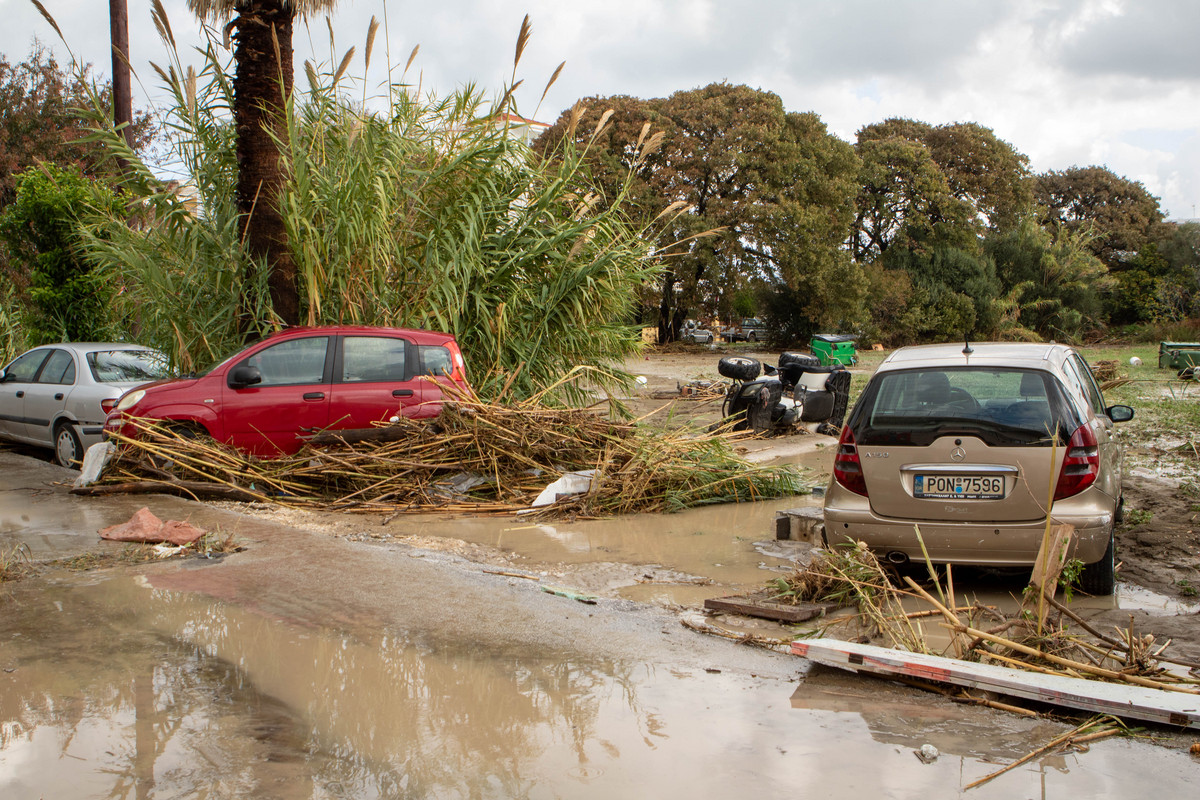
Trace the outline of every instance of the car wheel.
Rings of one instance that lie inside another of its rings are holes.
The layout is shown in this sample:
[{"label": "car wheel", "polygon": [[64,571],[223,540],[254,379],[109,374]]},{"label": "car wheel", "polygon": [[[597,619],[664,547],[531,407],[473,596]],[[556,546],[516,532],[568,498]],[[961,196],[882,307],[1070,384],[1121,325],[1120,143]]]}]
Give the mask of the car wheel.
[{"label": "car wheel", "polygon": [[1094,596],[1107,596],[1112,594],[1115,586],[1115,530],[1110,527],[1108,545],[1104,555],[1095,563],[1085,565],[1079,577],[1079,586],[1082,591]]},{"label": "car wheel", "polygon": [[74,469],[79,467],[83,457],[83,449],[81,441],[72,424],[65,421],[57,424],[54,435],[55,461],[61,466]]},{"label": "car wheel", "polygon": [[757,341],[757,336],[753,331],[747,335],[747,340],[752,343]]},{"label": "car wheel", "polygon": [[721,376],[735,380],[746,381],[753,380],[758,377],[761,371],[761,363],[756,359],[738,356],[726,356],[719,360],[718,371]]}]

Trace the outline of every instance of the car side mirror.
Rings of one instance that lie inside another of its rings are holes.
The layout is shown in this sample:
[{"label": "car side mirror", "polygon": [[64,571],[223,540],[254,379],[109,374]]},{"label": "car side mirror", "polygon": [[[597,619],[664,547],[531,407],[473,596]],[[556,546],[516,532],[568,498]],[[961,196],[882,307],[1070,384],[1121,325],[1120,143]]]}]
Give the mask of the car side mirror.
[{"label": "car side mirror", "polygon": [[237,389],[260,383],[263,379],[260,370],[256,367],[248,365],[239,365],[232,368],[228,376],[227,382],[230,388]]},{"label": "car side mirror", "polygon": [[1134,418],[1135,411],[1132,407],[1125,405],[1114,405],[1107,408],[1105,414],[1114,422],[1125,422]]}]

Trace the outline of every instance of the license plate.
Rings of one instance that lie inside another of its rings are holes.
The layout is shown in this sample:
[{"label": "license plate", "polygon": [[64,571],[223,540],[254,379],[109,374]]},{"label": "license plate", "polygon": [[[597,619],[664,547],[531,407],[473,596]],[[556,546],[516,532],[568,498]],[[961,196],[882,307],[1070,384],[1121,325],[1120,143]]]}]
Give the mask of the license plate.
[{"label": "license plate", "polygon": [[941,475],[918,475],[914,479],[914,496],[919,498],[976,500],[990,500],[1003,499],[1005,484],[1003,476],[963,476]]}]

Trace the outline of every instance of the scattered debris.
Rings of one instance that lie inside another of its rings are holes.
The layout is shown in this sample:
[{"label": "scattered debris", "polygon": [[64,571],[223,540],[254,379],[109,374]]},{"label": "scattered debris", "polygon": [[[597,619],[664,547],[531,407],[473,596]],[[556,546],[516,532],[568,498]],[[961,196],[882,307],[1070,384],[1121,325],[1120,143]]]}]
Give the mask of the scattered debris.
[{"label": "scattered debris", "polygon": [[32,571],[30,547],[23,542],[15,545],[5,550],[0,550],[0,583],[19,579],[24,577]]},{"label": "scattered debris", "polygon": [[924,744],[919,749],[913,752],[919,760],[926,764],[932,763],[938,759],[940,753],[936,747],[930,744]]},{"label": "scattered debris", "polygon": [[724,381],[702,380],[694,380],[683,384],[677,384],[676,395],[683,399],[696,400],[716,400],[723,399],[728,391],[730,384]]},{"label": "scattered debris", "polygon": [[98,534],[106,540],[152,544],[166,543],[178,547],[196,542],[204,535],[204,531],[186,522],[171,520],[164,522],[156,516],[146,507],[141,507],[128,521],[101,529]]},{"label": "scattered debris", "polygon": [[538,516],[591,517],[637,512],[674,511],[704,503],[746,501],[804,493],[801,475],[794,467],[752,465],[735,455],[726,436],[611,421],[591,409],[550,409],[532,401],[516,406],[493,405],[463,396],[445,404],[436,420],[401,418],[366,432],[325,432],[313,438],[324,447],[307,447],[294,456],[265,460],[250,458],[210,440],[195,438],[145,421],[138,423],[138,439],[121,438],[119,450],[96,485],[71,489],[78,494],[166,492],[199,498],[216,498],[360,512],[437,511],[511,514],[530,509],[552,477],[590,472],[591,487],[536,509]]},{"label": "scattered debris", "polygon": [[1024,763],[1040,755],[1058,749],[1073,749],[1087,751],[1087,743],[1120,734],[1125,733],[1126,729],[1119,719],[1112,717],[1101,717],[1089,721],[1066,733],[1001,769],[969,784],[964,789],[970,789],[982,785]]},{"label": "scattered debris", "polygon": [[567,473],[546,487],[531,504],[531,508],[539,508],[551,505],[563,498],[584,494],[590,491],[596,471],[595,469],[590,469],[571,472]]},{"label": "scattered debris", "polygon": [[732,633],[712,624],[701,616],[697,615],[693,617],[682,616],[679,623],[684,627],[697,632],[709,634],[733,640],[738,643],[783,653],[790,652],[789,645],[785,642],[781,642],[777,639],[753,633]]},{"label": "scattered debris", "polygon": [[806,621],[821,616],[842,606],[836,603],[804,603],[782,602],[766,596],[728,596],[719,598],[711,598],[704,601],[705,610],[733,613],[791,623]]},{"label": "scattered debris", "polygon": [[1121,364],[1119,360],[1099,360],[1090,365],[1093,375],[1097,382],[1102,384],[1108,381],[1112,381],[1121,379],[1125,377],[1121,372]]},{"label": "scattered debris", "polygon": [[[1073,530],[1067,525],[1049,529],[1021,609],[1009,619],[984,606],[959,607],[955,600],[952,568],[944,566],[944,583],[928,562],[932,591],[905,575],[902,591],[866,547],[846,545],[817,557],[785,579],[775,579],[776,597],[854,603],[860,615],[834,618],[821,627],[826,637],[835,626],[846,625],[845,640],[826,638],[794,642],[792,652],[818,662],[847,669],[971,687],[1082,710],[1128,716],[1168,724],[1200,728],[1200,682],[1167,669],[1165,663],[1192,669],[1198,665],[1164,654],[1171,642],[1159,643],[1152,634],[1135,632],[1131,615],[1129,628],[1112,636],[1098,631],[1054,597]],[[940,616],[951,635],[950,654],[932,652],[928,639],[910,621],[922,615]],[[904,597],[924,600],[932,611],[905,612],[900,603]],[[873,639],[881,640],[894,649],[864,643]]]},{"label": "scattered debris", "polygon": [[901,676],[968,687],[1089,712],[1110,714],[1163,724],[1200,729],[1200,696],[1193,690],[1175,687],[1173,691],[1163,691],[1165,686],[1119,685],[1060,674],[1033,672],[1010,667],[885,648],[873,645],[830,639],[812,639],[793,642],[791,652],[818,663],[858,673],[866,673],[891,678]]},{"label": "scattered debris", "polygon": [[73,484],[76,487],[84,487],[90,485],[96,481],[104,468],[116,451],[116,446],[110,441],[106,440],[87,447],[81,467],[80,475],[76,478]]},{"label": "scattered debris", "polygon": [[598,598],[594,596],[585,594],[572,590],[542,584],[539,588],[544,592],[554,595],[578,601],[585,604],[594,605],[598,602]]}]

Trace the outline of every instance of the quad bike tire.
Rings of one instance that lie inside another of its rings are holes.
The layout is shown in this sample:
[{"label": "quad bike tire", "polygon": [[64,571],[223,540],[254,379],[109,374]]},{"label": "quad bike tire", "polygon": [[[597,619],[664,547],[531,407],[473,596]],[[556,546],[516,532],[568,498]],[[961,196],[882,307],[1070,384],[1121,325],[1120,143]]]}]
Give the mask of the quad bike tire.
[{"label": "quad bike tire", "polygon": [[791,351],[781,353],[779,357],[778,366],[781,368],[791,364],[796,364],[808,367],[816,367],[820,366],[820,359],[816,356],[805,353]]},{"label": "quad bike tire", "polygon": [[740,356],[727,356],[720,359],[718,366],[718,371],[721,376],[734,380],[743,381],[751,381],[758,377],[761,371],[761,363],[756,359]]}]

